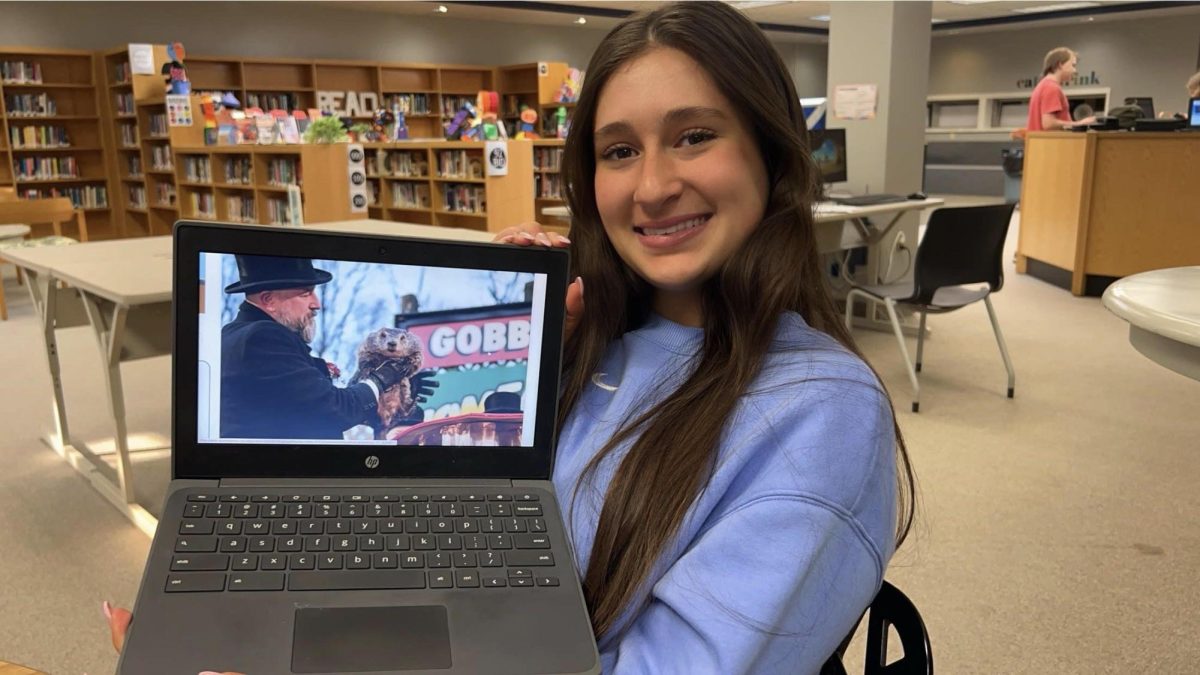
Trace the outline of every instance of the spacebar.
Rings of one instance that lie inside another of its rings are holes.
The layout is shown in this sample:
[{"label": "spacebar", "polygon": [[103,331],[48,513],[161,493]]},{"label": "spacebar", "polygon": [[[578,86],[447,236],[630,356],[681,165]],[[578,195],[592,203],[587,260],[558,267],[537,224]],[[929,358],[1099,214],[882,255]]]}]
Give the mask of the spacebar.
[{"label": "spacebar", "polygon": [[289,591],[339,590],[419,589],[425,588],[425,574],[420,571],[343,571],[328,573],[305,571],[289,572]]}]

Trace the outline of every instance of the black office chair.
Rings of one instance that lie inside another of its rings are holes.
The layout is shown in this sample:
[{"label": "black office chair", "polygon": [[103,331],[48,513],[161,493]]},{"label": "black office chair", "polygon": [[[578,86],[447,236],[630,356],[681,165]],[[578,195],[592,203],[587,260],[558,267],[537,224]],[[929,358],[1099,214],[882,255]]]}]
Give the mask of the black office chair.
[{"label": "black office chair", "polygon": [[[912,280],[888,285],[852,285],[846,299],[846,326],[850,330],[854,297],[859,297],[882,302],[885,306],[907,368],[913,391],[912,412],[918,412],[920,388],[916,373],[921,371],[926,314],[951,312],[983,299],[985,303],[1008,375],[1008,398],[1014,397],[1015,375],[990,297],[991,293],[1001,290],[1003,283],[1002,251],[1015,204],[1009,204],[939,209],[933,212],[917,251]],[[896,311],[896,305],[912,306],[920,314],[915,368],[909,356]]]},{"label": "black office chair", "polygon": [[[933,661],[930,642],[926,628],[918,611],[910,600],[898,589],[885,581],[866,613],[867,627],[866,657],[864,671],[865,675],[933,675]],[[820,675],[847,675],[841,660],[854,634],[853,630],[837,651],[823,666]],[[891,664],[887,663],[888,627],[895,627],[903,650],[903,656]]]}]

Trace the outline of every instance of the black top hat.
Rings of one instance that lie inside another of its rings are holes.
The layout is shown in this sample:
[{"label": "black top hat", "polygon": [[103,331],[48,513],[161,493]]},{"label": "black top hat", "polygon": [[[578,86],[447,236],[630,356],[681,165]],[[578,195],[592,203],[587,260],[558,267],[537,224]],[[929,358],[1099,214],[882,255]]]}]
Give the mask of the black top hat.
[{"label": "black top hat", "polygon": [[519,394],[511,392],[495,392],[484,399],[484,413],[521,413]]},{"label": "black top hat", "polygon": [[314,269],[312,259],[250,255],[236,255],[236,259],[239,273],[239,281],[225,287],[224,293],[254,293],[263,291],[314,286],[329,282],[332,278],[331,274],[323,270]]}]

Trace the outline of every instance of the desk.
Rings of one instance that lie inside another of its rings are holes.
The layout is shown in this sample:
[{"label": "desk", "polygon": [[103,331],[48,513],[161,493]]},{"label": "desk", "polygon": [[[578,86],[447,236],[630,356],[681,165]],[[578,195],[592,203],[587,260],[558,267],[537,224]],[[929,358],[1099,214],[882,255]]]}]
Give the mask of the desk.
[{"label": "desk", "polygon": [[[53,392],[52,409],[55,428],[42,439],[92,482],[93,487],[144,531],[152,533],[158,521],[135,501],[120,365],[124,362],[171,354],[172,237],[161,236],[52,247],[5,250],[0,255],[24,271],[29,278],[28,289],[41,322]],[[101,353],[117,458],[115,470],[86,445],[71,437],[61,378],[56,331],[90,324]],[[421,237],[478,242],[492,241],[493,234],[479,231],[372,220],[357,220],[313,224],[302,229]]]},{"label": "desk", "polygon": [[0,675],[45,675],[45,673],[18,665],[2,661],[0,661]]},{"label": "desk", "polygon": [[1111,312],[1130,323],[1130,342],[1139,352],[1163,366],[1196,380],[1200,380],[1200,267],[1182,267],[1150,271],[1126,277],[1110,285],[1104,293],[1102,302]]}]

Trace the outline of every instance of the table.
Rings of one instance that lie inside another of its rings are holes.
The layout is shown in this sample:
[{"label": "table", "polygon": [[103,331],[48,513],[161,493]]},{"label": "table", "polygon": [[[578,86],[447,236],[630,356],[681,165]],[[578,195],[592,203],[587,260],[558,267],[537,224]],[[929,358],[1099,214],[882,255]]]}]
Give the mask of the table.
[{"label": "table", "polygon": [[[135,501],[120,365],[129,361],[171,354],[172,242],[170,235],[144,238],[85,243],[68,246],[14,249],[0,252],[0,256],[22,269],[29,279],[27,286],[40,319],[53,391],[52,407],[54,428],[42,440],[82,473],[102,495],[146,533],[152,534],[158,520]],[[82,442],[72,438],[65,403],[56,335],[58,330],[86,325],[93,329],[101,354],[117,458],[115,470]],[[353,220],[308,225],[302,229],[434,238],[479,242],[491,241],[493,234],[481,231],[374,220]]]},{"label": "table", "polygon": [[16,664],[0,661],[0,675],[45,675],[45,673],[22,666]]},{"label": "table", "polygon": [[1200,266],[1155,270],[1126,277],[1110,285],[1103,295],[1102,303],[1114,314],[1130,323],[1130,341],[1134,348],[1150,359],[1176,372],[1196,380],[1200,380]]}]

